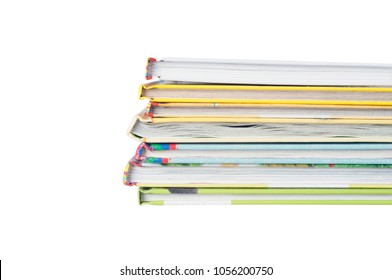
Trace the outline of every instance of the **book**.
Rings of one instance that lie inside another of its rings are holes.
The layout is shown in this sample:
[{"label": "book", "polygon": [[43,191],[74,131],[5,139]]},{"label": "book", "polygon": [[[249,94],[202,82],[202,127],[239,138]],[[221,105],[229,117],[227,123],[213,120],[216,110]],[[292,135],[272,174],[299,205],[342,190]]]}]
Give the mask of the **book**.
[{"label": "book", "polygon": [[214,142],[237,143],[288,142],[392,142],[392,127],[391,120],[373,120],[352,119],[344,121],[340,120],[336,121],[329,119],[299,119],[287,119],[283,118],[278,121],[266,120],[254,121],[232,120],[228,119],[214,122],[207,119],[202,121],[201,119],[190,120],[180,117],[175,121],[163,122],[154,122],[152,118],[143,110],[133,120],[128,129],[128,135],[142,142],[159,143],[185,143],[196,142],[203,143]]},{"label": "book", "polygon": [[230,164],[173,164],[169,165],[148,163],[148,165],[134,158],[128,162],[124,172],[123,180],[125,185],[135,185],[141,187],[194,187],[235,188],[239,187],[258,188],[392,188],[392,178],[391,165],[358,166],[342,165],[341,167],[333,165],[314,165],[310,164],[296,165]]},{"label": "book", "polygon": [[166,58],[159,60],[151,58],[147,61],[146,76],[147,80],[156,77],[165,81],[204,83],[229,84],[284,85],[327,85],[331,86],[335,85],[340,86],[392,86],[392,65],[388,64],[341,63],[311,62],[273,61],[242,60],[224,59],[205,59],[183,58]]},{"label": "book", "polygon": [[237,105],[221,103],[216,103],[212,104],[208,103],[162,103],[150,102],[145,112],[145,117],[156,123],[171,122],[258,122],[263,123],[268,122],[283,123],[287,122],[294,123],[324,123],[328,122],[333,123],[357,123],[380,124],[392,124],[392,106],[365,106],[323,105],[306,105],[288,104],[284,105],[278,104],[244,104]]},{"label": "book", "polygon": [[392,106],[392,87],[356,87],[346,86],[342,87],[330,86],[286,86],[272,85],[268,86],[252,85],[234,85],[212,84],[188,84],[168,82],[154,82],[145,84],[139,86],[139,99],[148,99],[154,102],[191,103],[206,103],[210,106],[215,106],[219,103],[227,103],[239,106],[243,103],[252,104],[276,104],[280,105],[287,104],[328,105],[347,105],[380,106]]},{"label": "book", "polygon": [[[392,144],[376,144],[372,143],[355,145],[354,143],[344,144],[327,144],[323,143],[319,144],[304,144],[300,143],[280,144],[249,144],[250,147],[244,144],[241,145],[229,144],[149,144],[142,143],[139,146],[135,155],[136,159],[141,161],[145,165],[150,163],[171,164],[294,164],[298,165],[305,164],[327,164],[351,166],[375,165],[380,166],[392,165]],[[242,149],[245,145],[246,149]]]},{"label": "book", "polygon": [[340,205],[392,205],[392,189],[271,189],[249,188],[171,188],[156,188],[140,188],[138,194],[139,204],[144,205],[253,205],[290,204],[309,204]]}]

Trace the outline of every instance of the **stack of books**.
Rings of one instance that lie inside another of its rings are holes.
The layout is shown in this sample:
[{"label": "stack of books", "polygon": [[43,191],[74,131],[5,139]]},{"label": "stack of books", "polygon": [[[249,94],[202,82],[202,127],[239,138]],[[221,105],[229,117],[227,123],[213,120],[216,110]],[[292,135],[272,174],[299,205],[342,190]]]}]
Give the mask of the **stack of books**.
[{"label": "stack of books", "polygon": [[137,115],[127,131],[129,135],[141,142],[134,157],[129,162],[124,173],[124,184],[140,187],[138,193],[140,204],[162,205],[177,204],[392,204],[392,65],[248,61],[167,58],[159,61],[149,58],[145,78],[156,80],[141,86],[139,91],[140,99],[150,99],[147,108]]}]

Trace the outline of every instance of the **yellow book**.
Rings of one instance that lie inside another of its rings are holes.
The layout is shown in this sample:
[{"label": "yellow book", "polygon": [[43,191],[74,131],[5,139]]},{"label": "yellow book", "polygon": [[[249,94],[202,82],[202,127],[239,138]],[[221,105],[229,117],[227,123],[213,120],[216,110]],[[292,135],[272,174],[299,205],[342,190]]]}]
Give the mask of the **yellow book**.
[{"label": "yellow book", "polygon": [[271,86],[249,85],[229,85],[207,84],[189,84],[169,83],[154,82],[141,85],[139,89],[139,99],[148,99],[154,102],[189,103],[209,103],[213,105],[220,103],[250,104],[309,105],[335,105],[358,106],[392,106],[392,87],[352,87],[346,86],[342,87],[330,86]]},{"label": "yellow book", "polygon": [[145,113],[145,118],[152,122],[157,123],[184,122],[224,122],[269,123],[297,123],[320,124],[324,123],[357,124],[392,124],[392,106],[358,106],[336,105],[315,105],[293,104],[253,104],[207,103],[164,103],[150,102]]}]

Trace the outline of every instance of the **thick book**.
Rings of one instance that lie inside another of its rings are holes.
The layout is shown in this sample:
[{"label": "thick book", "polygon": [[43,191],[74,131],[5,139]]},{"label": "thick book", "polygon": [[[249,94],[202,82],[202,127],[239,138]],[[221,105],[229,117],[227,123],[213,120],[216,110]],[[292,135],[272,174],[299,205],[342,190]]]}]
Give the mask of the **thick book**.
[{"label": "thick book", "polygon": [[292,143],[288,144],[222,144],[161,144],[163,143],[151,144],[142,143],[138,147],[135,158],[145,165],[150,163],[171,164],[277,164],[289,164],[294,165],[319,164],[356,166],[373,165],[381,166],[392,165],[392,144],[378,144],[372,143],[364,144],[344,143],[328,144],[324,143],[316,144]]},{"label": "thick book", "polygon": [[200,103],[164,103],[150,102],[145,112],[145,116],[152,122],[158,123],[169,122],[228,122],[291,123],[353,123],[376,124],[392,124],[392,106],[373,106],[317,105],[281,104],[250,104]]},{"label": "thick book", "polygon": [[392,106],[392,87],[378,87],[326,86],[285,86],[273,85],[269,86],[251,85],[234,85],[212,84],[188,84],[168,82],[151,82],[153,83],[144,84],[139,87],[139,99],[148,99],[154,102],[195,103],[207,103],[211,106],[215,106],[219,103],[225,103],[239,105],[243,103],[248,104],[289,104],[324,105],[341,105]]},{"label": "thick book", "polygon": [[227,84],[245,84],[268,85],[310,85],[365,86],[392,86],[392,64],[341,63],[319,62],[264,61],[250,60],[216,59],[172,58],[166,58],[159,60],[149,58],[146,70],[147,80],[155,77],[165,81],[204,83]]},{"label": "thick book", "polygon": [[139,204],[144,205],[245,205],[302,204],[307,205],[311,204],[332,205],[392,205],[392,189],[272,189],[250,188],[195,188],[140,188],[138,194]]},{"label": "thick book", "polygon": [[145,163],[135,158],[129,161],[125,169],[123,179],[125,185],[135,185],[141,187],[194,187],[235,188],[241,187],[256,188],[392,188],[392,178],[391,165],[327,165],[309,164],[279,165],[257,164],[163,164]]},{"label": "thick book", "polygon": [[244,120],[240,118],[230,118],[213,121],[215,118],[206,118],[202,119],[198,118],[190,119],[180,116],[171,120],[158,122],[144,110],[134,118],[128,129],[128,135],[142,142],[159,143],[187,143],[192,142],[207,143],[216,142],[233,143],[244,142],[248,143],[285,142],[392,142],[392,123],[390,119],[363,119],[359,118],[343,119],[302,118],[298,119],[294,118],[261,118]]}]

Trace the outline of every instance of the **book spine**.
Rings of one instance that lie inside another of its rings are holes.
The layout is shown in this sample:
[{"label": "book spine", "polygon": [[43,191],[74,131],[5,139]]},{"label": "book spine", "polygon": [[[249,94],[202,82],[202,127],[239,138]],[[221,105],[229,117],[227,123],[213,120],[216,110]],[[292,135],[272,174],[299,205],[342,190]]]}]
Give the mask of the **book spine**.
[{"label": "book spine", "polygon": [[140,160],[137,160],[134,156],[128,163],[125,168],[123,176],[123,181],[124,185],[131,186],[135,186],[137,182],[133,182],[131,177],[132,171],[132,167],[137,166],[137,167],[141,167],[142,165]]},{"label": "book spine", "polygon": [[151,150],[177,150],[177,145],[173,143],[151,143],[150,146]]},{"label": "book spine", "polygon": [[136,150],[134,158],[139,161],[144,160],[142,159],[146,159],[145,158],[144,154],[145,150],[149,150],[149,151],[153,150],[148,144],[143,142],[143,143],[140,144]]},{"label": "book spine", "polygon": [[146,80],[151,80],[153,76],[151,74],[149,70],[150,63],[152,62],[156,62],[156,59],[151,57],[150,56],[147,60],[146,71]]},{"label": "book spine", "polygon": [[154,113],[155,103],[149,102],[146,108],[146,113],[144,114],[152,119],[154,118]]},{"label": "book spine", "polygon": [[128,162],[125,168],[123,175],[123,184],[129,186],[134,186],[135,184],[130,181],[130,177],[129,175],[131,167],[131,164]]},{"label": "book spine", "polygon": [[162,164],[168,164],[169,162],[169,158],[157,158],[153,157],[155,158],[150,157],[152,158],[147,158],[146,161],[147,163]]}]

